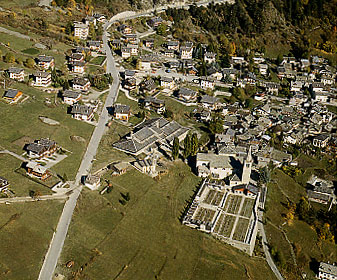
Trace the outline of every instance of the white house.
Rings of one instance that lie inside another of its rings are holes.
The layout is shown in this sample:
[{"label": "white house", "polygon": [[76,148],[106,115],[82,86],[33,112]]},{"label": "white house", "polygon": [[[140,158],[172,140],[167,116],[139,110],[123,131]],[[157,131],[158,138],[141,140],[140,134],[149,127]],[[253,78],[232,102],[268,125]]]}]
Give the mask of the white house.
[{"label": "white house", "polygon": [[161,77],[160,84],[160,86],[167,89],[172,89],[170,90],[174,89],[175,85],[175,82],[173,78],[167,77]]},{"label": "white house", "polygon": [[21,68],[11,67],[8,70],[9,75],[10,79],[13,79],[19,81],[24,81],[24,69]]},{"label": "white house", "polygon": [[208,89],[209,89],[213,90],[215,86],[215,84],[214,79],[210,78],[207,78],[203,77],[205,78],[200,78],[200,84],[201,88]]},{"label": "white house", "polygon": [[183,59],[192,59],[193,52],[193,48],[192,47],[182,46],[180,49],[180,58]]},{"label": "white house", "polygon": [[53,69],[55,65],[55,62],[53,57],[52,56],[40,55],[37,58],[37,62],[38,66],[45,70],[47,70],[51,68]]},{"label": "white house", "polygon": [[51,73],[47,72],[37,71],[33,76],[33,80],[32,84],[33,86],[46,87],[50,86],[52,81],[51,80]]},{"label": "white house", "polygon": [[89,80],[87,78],[77,77],[75,78],[74,78],[72,82],[72,86],[74,90],[87,91],[89,90],[90,86],[91,85]]},{"label": "white house", "polygon": [[337,278],[337,266],[332,264],[321,262],[320,263],[318,277],[318,279],[323,280],[336,280]]},{"label": "white house", "polygon": [[233,168],[231,164],[230,163],[230,157],[226,155],[220,155],[212,153],[199,153],[197,154],[196,163],[197,173],[199,177],[203,177],[205,178],[209,176],[210,176],[215,179],[219,179],[221,180],[227,177],[232,174],[233,170]]},{"label": "white house", "polygon": [[95,175],[88,175],[85,179],[84,185],[90,189],[93,190],[97,190],[100,186],[100,177]]},{"label": "white house", "polygon": [[81,100],[82,94],[79,92],[74,91],[70,90],[65,90],[62,95],[64,103],[70,105],[74,105],[72,104],[79,102],[77,101]]},{"label": "white house", "polygon": [[74,104],[71,110],[72,117],[75,119],[80,120],[89,121],[93,118],[94,114],[94,108],[91,107],[86,105]]},{"label": "white house", "polygon": [[216,61],[216,54],[212,52],[206,52],[204,55],[204,60],[205,62],[210,64]]},{"label": "white house", "polygon": [[81,39],[86,40],[89,34],[89,25],[81,22],[74,22],[74,37],[80,38]]}]

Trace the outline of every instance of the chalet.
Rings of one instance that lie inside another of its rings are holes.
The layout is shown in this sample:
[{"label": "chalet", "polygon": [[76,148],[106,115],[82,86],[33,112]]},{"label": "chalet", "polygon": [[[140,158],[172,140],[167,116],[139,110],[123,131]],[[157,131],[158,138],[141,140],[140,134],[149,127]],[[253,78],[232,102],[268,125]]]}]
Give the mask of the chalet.
[{"label": "chalet", "polygon": [[265,62],[265,58],[261,57],[253,57],[253,62],[256,64],[260,64]]},{"label": "chalet", "polygon": [[258,67],[259,71],[261,75],[267,75],[268,73],[268,65],[266,64],[259,64]]},{"label": "chalet", "polygon": [[183,59],[192,59],[193,51],[193,47],[182,46],[181,48],[180,46],[180,58]]},{"label": "chalet", "polygon": [[86,40],[89,34],[89,25],[86,24],[82,22],[74,22],[74,37],[81,38],[79,39]]},{"label": "chalet", "polygon": [[53,57],[52,56],[40,55],[36,58],[38,66],[44,70],[53,69],[55,65],[55,61]]},{"label": "chalet", "polygon": [[121,104],[116,104],[115,103],[113,112],[114,116],[115,119],[124,121],[128,121],[131,114],[130,106]]},{"label": "chalet", "polygon": [[83,62],[85,61],[85,57],[83,53],[82,52],[80,53],[72,53],[69,57],[69,61],[70,63],[75,62]]},{"label": "chalet", "polygon": [[205,63],[206,63],[210,64],[215,62],[216,60],[216,54],[211,52],[206,52],[204,55],[204,59]]},{"label": "chalet", "polygon": [[130,70],[126,69],[124,72],[124,79],[127,80],[131,78],[135,78],[136,74],[136,71],[132,70]]},{"label": "chalet", "polygon": [[96,26],[96,18],[93,16],[91,16],[87,15],[84,19],[84,23],[89,26],[90,24],[94,24],[92,25]]},{"label": "chalet", "polygon": [[163,51],[164,55],[164,56],[172,58],[176,57],[175,56],[175,51],[171,49],[166,49]]},{"label": "chalet", "polygon": [[126,47],[122,47],[121,50],[121,55],[123,59],[127,59],[127,58],[131,57],[131,49]]},{"label": "chalet", "polygon": [[124,35],[124,42],[127,43],[134,44],[138,44],[138,39],[137,34],[128,34]]},{"label": "chalet", "polygon": [[29,176],[37,178],[43,181],[47,180],[51,175],[50,171],[45,167],[41,165],[36,162],[31,162],[33,161],[26,163],[26,167],[27,173]]},{"label": "chalet", "polygon": [[33,74],[33,80],[32,85],[34,86],[45,87],[49,87],[51,84],[52,83],[51,78],[51,73],[47,72],[39,71]]},{"label": "chalet", "polygon": [[142,58],[140,59],[139,68],[143,70],[151,70],[152,68],[151,69],[151,64],[153,60],[147,57]]},{"label": "chalet", "polygon": [[232,58],[231,56],[231,60],[230,58],[232,64],[235,65],[239,64],[242,65],[247,63],[244,58],[245,57],[237,57],[233,56]]},{"label": "chalet", "polygon": [[123,86],[125,89],[132,90],[137,88],[136,79],[137,78],[128,78],[128,79],[124,81]]},{"label": "chalet", "polygon": [[70,64],[71,70],[74,73],[83,74],[85,70],[85,62],[81,61],[75,61]]},{"label": "chalet", "polygon": [[71,113],[73,118],[78,120],[91,121],[94,116],[94,108],[86,105],[75,104],[72,106]]},{"label": "chalet", "polygon": [[79,53],[86,54],[90,55],[91,53],[90,49],[86,47],[80,46],[76,46],[73,50],[72,48],[72,53]]},{"label": "chalet", "polygon": [[301,91],[304,85],[303,82],[297,81],[291,81],[291,86],[290,90],[294,92],[298,92]]},{"label": "chalet", "polygon": [[307,182],[307,191],[308,199],[319,203],[325,204],[329,203],[330,200],[335,200],[336,198],[334,192],[334,186],[332,181],[324,180],[314,175],[313,174]]},{"label": "chalet", "polygon": [[65,104],[72,105],[76,103],[80,100],[81,100],[82,94],[79,92],[74,91],[70,90],[65,90],[62,95],[63,99],[63,101]]},{"label": "chalet", "polygon": [[128,44],[127,47],[130,51],[130,55],[133,56],[137,56],[138,54],[138,49],[139,49],[138,45],[130,44]]},{"label": "chalet", "polygon": [[226,76],[231,79],[233,80],[236,79],[237,73],[238,75],[238,70],[234,68],[223,68],[223,77],[226,78]]},{"label": "chalet", "polygon": [[175,86],[175,82],[173,78],[169,77],[161,77],[160,82],[160,86],[164,88],[172,90]]},{"label": "chalet", "polygon": [[48,138],[42,138],[39,140],[37,140],[30,144],[26,145],[25,149],[27,153],[30,158],[35,158],[40,159],[51,156],[52,155],[57,151],[57,145],[55,141],[51,140]]},{"label": "chalet", "polygon": [[8,89],[5,93],[3,97],[4,99],[10,103],[16,103],[22,96],[22,92],[16,89]]},{"label": "chalet", "polygon": [[321,280],[336,280],[337,278],[337,266],[334,264],[320,262],[320,265],[319,265],[317,278]]},{"label": "chalet", "polygon": [[74,90],[79,90],[85,92],[89,90],[91,84],[90,83],[89,79],[81,77],[75,77],[72,82],[72,86]]},{"label": "chalet", "polygon": [[141,90],[146,93],[150,94],[154,93],[155,89],[156,91],[157,85],[153,79],[151,78],[148,80],[144,80],[141,84]]},{"label": "chalet", "polygon": [[179,89],[178,96],[179,99],[185,102],[195,102],[197,99],[197,91],[188,88],[184,88],[184,87]]},{"label": "chalet", "polygon": [[147,96],[142,100],[145,109],[152,110],[160,114],[164,113],[165,109],[165,101],[161,100],[151,96]]},{"label": "chalet", "polygon": [[125,35],[127,34],[131,34],[132,33],[132,29],[131,27],[124,24],[122,24],[118,26],[117,29],[117,30]]},{"label": "chalet", "polygon": [[102,50],[103,46],[102,41],[87,41],[87,47],[92,51],[96,51],[98,52]]},{"label": "chalet", "polygon": [[24,81],[24,69],[21,68],[11,67],[8,70],[9,78],[12,79],[19,81]]},{"label": "chalet", "polygon": [[143,42],[145,47],[150,48],[152,49],[154,46],[154,39],[152,38],[147,38],[146,40],[145,38]]},{"label": "chalet", "polygon": [[105,15],[97,13],[94,13],[93,15],[96,19],[98,22],[102,23],[106,21],[106,19]]},{"label": "chalet", "polygon": [[213,90],[215,86],[215,82],[214,79],[205,77],[201,77],[200,80],[200,87],[204,89],[209,89]]},{"label": "chalet", "polygon": [[319,135],[314,137],[312,141],[313,141],[313,146],[319,148],[325,148],[327,145],[330,138],[330,135],[328,134],[321,134]]},{"label": "chalet", "polygon": [[148,23],[151,27],[155,29],[156,28],[163,23],[163,19],[160,17],[155,17],[151,18],[148,22]]},{"label": "chalet", "polygon": [[221,104],[218,98],[213,96],[205,95],[203,95],[200,100],[200,102],[202,105],[202,107],[211,110],[216,110],[220,108]]},{"label": "chalet", "polygon": [[9,184],[8,180],[2,177],[0,177],[0,192],[3,192],[7,190],[10,184]]},{"label": "chalet", "polygon": [[179,41],[168,41],[166,44],[167,49],[170,50],[178,51],[179,49],[179,45],[180,47]]}]

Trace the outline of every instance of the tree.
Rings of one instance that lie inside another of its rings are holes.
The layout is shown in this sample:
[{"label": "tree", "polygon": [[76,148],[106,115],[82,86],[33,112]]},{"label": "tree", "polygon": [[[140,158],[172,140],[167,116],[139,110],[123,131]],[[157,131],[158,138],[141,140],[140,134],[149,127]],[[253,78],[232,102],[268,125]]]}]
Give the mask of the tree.
[{"label": "tree", "polygon": [[173,141],[172,152],[172,156],[173,160],[176,160],[178,158],[179,152],[179,140],[176,136]]},{"label": "tree", "polygon": [[73,22],[69,21],[66,26],[65,29],[65,33],[69,35],[73,34],[72,33],[73,27]]},{"label": "tree", "polygon": [[68,178],[66,173],[64,173],[62,178],[63,178],[64,183],[65,182],[68,181]]},{"label": "tree", "polygon": [[9,63],[15,63],[15,56],[11,53],[6,53],[6,55],[4,57],[4,62]]},{"label": "tree", "polygon": [[186,136],[184,140],[184,147],[183,156],[185,159],[189,157],[191,154],[191,138],[189,134],[187,135]]},{"label": "tree", "polygon": [[96,32],[95,27],[93,23],[90,23],[89,26],[89,35],[91,39],[95,40],[96,38]]},{"label": "tree", "polygon": [[194,133],[192,134],[191,143],[191,154],[192,156],[196,155],[199,149],[199,143],[198,138],[196,133]]},{"label": "tree", "polygon": [[166,34],[167,29],[167,25],[166,25],[163,23],[161,23],[157,28],[157,33],[158,35],[165,36]]},{"label": "tree", "polygon": [[35,64],[35,63],[34,59],[30,58],[27,58],[24,64],[26,67],[30,68],[34,68]]},{"label": "tree", "polygon": [[223,132],[224,128],[223,127],[223,121],[221,117],[219,116],[214,116],[209,125],[209,129],[212,134],[215,134]]}]

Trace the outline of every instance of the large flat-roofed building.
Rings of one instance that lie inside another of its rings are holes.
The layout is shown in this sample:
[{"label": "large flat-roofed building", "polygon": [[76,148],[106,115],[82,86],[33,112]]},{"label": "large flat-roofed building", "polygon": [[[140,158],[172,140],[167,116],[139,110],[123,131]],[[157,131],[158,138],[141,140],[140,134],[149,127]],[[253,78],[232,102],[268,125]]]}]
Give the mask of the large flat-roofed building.
[{"label": "large flat-roofed building", "polygon": [[155,118],[144,122],[137,126],[133,132],[124,138],[117,142],[113,144],[113,147],[117,149],[130,154],[137,155],[143,153],[147,154],[151,152],[152,148],[155,148],[156,146],[160,146],[164,149],[171,149],[171,146],[175,137],[182,141],[188,133],[189,129],[182,126],[174,121],[169,121],[163,118]]},{"label": "large flat-roofed building", "polygon": [[257,211],[260,194],[259,190],[255,186],[248,184],[240,186],[231,187],[222,183],[205,180],[202,184],[189,209],[183,219],[182,223],[188,226],[210,234],[216,238],[237,248],[252,256],[254,250],[257,232],[257,221],[258,223]]}]

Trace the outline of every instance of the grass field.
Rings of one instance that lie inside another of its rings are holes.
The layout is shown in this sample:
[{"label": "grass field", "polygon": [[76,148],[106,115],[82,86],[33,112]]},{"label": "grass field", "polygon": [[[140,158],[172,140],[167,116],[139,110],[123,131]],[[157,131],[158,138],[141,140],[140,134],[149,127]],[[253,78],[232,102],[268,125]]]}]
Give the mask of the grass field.
[{"label": "grass field", "polygon": [[[306,194],[304,187],[297,183],[290,177],[286,175],[280,170],[276,170],[272,176],[272,183],[269,183],[267,199],[267,214],[266,212],[267,223],[265,227],[267,236],[271,245],[281,251],[286,261],[286,265],[281,271],[290,279],[298,279],[299,275],[295,273],[294,264],[291,257],[291,246],[295,248],[296,259],[298,264],[298,271],[303,271],[308,275],[308,279],[314,279],[314,273],[310,267],[311,260],[324,261],[329,261],[334,262],[337,257],[337,245],[330,242],[319,240],[316,231],[303,221],[300,221],[295,218],[292,225],[284,224],[285,219],[282,217],[288,212],[287,208],[288,200],[285,194],[294,202],[298,202],[299,199]],[[305,156],[299,157],[299,166],[305,169],[305,174],[311,170],[316,164],[317,168],[323,167],[322,162],[317,162]],[[290,245],[286,240],[283,234],[278,228],[280,225],[287,235],[292,245]],[[313,202],[312,206],[319,206]],[[301,175],[306,177],[308,175]]]},{"label": "grass field", "polygon": [[104,56],[98,56],[94,58],[89,62],[96,65],[100,65],[99,66],[105,61],[106,57]]},{"label": "grass field", "polygon": [[[28,137],[32,139],[38,139],[42,137],[48,137],[56,142],[65,149],[71,152],[67,158],[52,168],[52,170],[62,175],[66,173],[70,180],[74,177],[87,144],[86,142],[76,142],[70,139],[72,135],[80,136],[85,139],[89,139],[94,127],[86,123],[72,119],[71,115],[67,114],[67,106],[62,104],[54,105],[50,107],[46,106],[44,102],[46,97],[54,101],[54,95],[45,93],[33,88],[27,86],[21,83],[16,83],[13,87],[22,90],[25,95],[30,96],[27,100],[20,104],[10,105],[0,102],[0,129],[6,133],[0,133],[0,144],[2,147],[19,154],[23,153],[23,147],[16,144],[16,140],[24,137]],[[46,116],[61,123],[57,126],[50,126],[40,121],[38,116]]]},{"label": "grass field", "polygon": [[63,202],[56,201],[32,202],[11,204],[11,205],[0,204],[0,252],[0,279],[16,280],[17,279],[37,279],[44,257],[57,224],[58,219],[63,207]]},{"label": "grass field", "polygon": [[[170,168],[170,174],[163,177],[158,182],[134,170],[119,177],[110,178],[113,188],[112,192],[101,196],[96,192],[84,191],[77,206],[61,258],[56,272],[68,276],[73,272],[79,272],[77,279],[203,279],[247,279],[247,272],[252,279],[274,279],[264,260],[248,257],[230,246],[222,243],[208,235],[181,225],[178,219],[186,204],[186,200],[190,198],[200,179],[193,175],[187,166],[178,162]],[[120,204],[121,193],[130,192],[130,201],[124,206]],[[70,260],[74,260],[75,264],[70,270],[63,265]],[[78,271],[83,266],[83,271]]]}]

